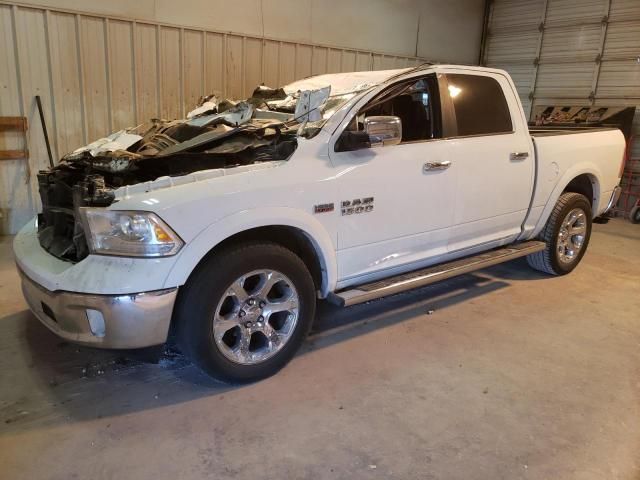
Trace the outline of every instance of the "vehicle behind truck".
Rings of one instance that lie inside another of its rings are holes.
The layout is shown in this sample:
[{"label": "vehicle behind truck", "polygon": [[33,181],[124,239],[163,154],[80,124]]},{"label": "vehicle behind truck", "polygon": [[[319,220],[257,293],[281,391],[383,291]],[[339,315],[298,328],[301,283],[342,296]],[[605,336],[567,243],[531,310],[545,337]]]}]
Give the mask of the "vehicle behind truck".
[{"label": "vehicle behind truck", "polygon": [[66,155],[56,167],[38,174],[43,211],[15,237],[14,250],[26,300],[41,322],[64,339],[101,348],[135,348],[163,344],[171,333],[184,353],[210,375],[228,382],[249,382],[274,374],[294,356],[312,325],[318,298],[349,307],[524,256],[531,267],[551,275],[566,275],[578,265],[588,248],[593,220],[605,214],[617,201],[625,146],[623,135],[616,129],[571,130],[555,129],[529,130],[514,84],[505,71],[478,67],[427,64],[411,69],[319,75],[279,88],[259,87],[244,102],[208,96],[183,120],[159,120],[119,132]]}]

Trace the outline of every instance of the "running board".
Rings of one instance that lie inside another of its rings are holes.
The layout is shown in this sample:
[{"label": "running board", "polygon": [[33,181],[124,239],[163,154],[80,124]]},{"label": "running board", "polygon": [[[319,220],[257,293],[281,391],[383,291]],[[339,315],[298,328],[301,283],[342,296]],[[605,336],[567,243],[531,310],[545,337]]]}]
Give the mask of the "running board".
[{"label": "running board", "polygon": [[358,304],[424,286],[457,276],[475,271],[541,251],[545,248],[545,243],[540,241],[528,241],[493,250],[476,255],[418,270],[340,291],[329,293],[328,300],[332,303],[344,307]]}]

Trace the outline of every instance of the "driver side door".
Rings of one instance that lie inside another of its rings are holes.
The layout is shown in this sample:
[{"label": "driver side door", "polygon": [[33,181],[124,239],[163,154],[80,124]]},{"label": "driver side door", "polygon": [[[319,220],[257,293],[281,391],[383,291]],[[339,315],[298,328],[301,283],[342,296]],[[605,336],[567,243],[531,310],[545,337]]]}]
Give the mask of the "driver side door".
[{"label": "driver side door", "polygon": [[[410,79],[414,86],[386,99],[384,90],[359,109],[357,115],[347,128],[355,129],[370,113],[397,116],[402,121],[403,133],[401,143],[396,145],[347,151],[330,148],[330,159],[337,170],[340,216],[338,231],[338,288],[396,274],[435,262],[446,253],[455,210],[456,171],[448,156],[447,142],[442,140],[443,132],[437,77],[432,75]],[[405,79],[387,88],[392,89]],[[385,100],[376,106],[376,99]]]}]

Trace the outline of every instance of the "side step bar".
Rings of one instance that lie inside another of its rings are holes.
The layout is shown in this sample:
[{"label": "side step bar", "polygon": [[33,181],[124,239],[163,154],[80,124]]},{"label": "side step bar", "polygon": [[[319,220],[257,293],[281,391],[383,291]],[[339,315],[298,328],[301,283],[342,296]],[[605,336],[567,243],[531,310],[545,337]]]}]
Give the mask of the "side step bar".
[{"label": "side step bar", "polygon": [[545,243],[540,241],[528,241],[493,250],[476,255],[418,270],[340,291],[330,293],[328,297],[329,301],[339,306],[350,306],[424,286],[508,261],[540,251],[545,248]]}]

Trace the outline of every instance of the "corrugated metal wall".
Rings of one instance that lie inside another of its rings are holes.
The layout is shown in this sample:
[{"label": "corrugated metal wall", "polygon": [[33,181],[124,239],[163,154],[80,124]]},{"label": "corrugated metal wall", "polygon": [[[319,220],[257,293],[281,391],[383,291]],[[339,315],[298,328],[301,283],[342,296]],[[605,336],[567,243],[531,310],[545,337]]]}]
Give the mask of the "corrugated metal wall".
[{"label": "corrugated metal wall", "polygon": [[510,72],[517,86],[520,97],[528,114],[535,105],[637,106],[634,128],[636,138],[628,168],[640,171],[640,0],[492,0],[483,64],[505,69]]},{"label": "corrugated metal wall", "polygon": [[[0,3],[0,116],[27,116],[29,123],[27,146],[30,152],[29,162],[14,160],[0,162],[0,233],[14,233],[33,215],[39,205],[34,172],[47,167],[48,161],[34,95],[41,95],[55,158],[113,131],[140,123],[153,117],[179,118],[194,107],[200,96],[214,92],[228,97],[245,98],[260,84],[279,86],[300,78],[321,73],[400,68],[422,63],[420,59],[366,51],[290,42],[142,21],[17,5],[10,2]],[[22,149],[23,143],[19,135],[3,132],[0,136],[0,149]]]}]

